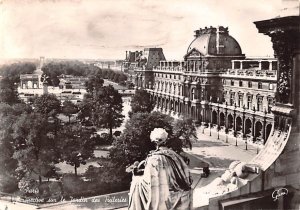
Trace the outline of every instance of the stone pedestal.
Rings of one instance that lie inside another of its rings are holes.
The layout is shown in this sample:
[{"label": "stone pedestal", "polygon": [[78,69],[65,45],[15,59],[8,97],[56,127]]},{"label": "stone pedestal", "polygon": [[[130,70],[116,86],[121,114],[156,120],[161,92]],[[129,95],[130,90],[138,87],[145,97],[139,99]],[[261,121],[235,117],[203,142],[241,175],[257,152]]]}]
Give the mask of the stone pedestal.
[{"label": "stone pedestal", "polygon": [[48,83],[47,82],[43,82],[43,94],[48,94]]}]

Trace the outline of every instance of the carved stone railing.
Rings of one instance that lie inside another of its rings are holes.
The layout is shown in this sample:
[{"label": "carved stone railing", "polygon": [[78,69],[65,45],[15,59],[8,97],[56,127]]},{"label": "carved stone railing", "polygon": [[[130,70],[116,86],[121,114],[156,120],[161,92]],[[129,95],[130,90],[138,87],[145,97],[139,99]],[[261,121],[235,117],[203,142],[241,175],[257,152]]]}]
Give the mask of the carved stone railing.
[{"label": "carved stone railing", "polygon": [[268,70],[249,69],[248,69],[230,69],[221,75],[224,76],[232,76],[240,78],[253,78],[270,79],[277,79],[277,71],[275,70],[270,71]]}]

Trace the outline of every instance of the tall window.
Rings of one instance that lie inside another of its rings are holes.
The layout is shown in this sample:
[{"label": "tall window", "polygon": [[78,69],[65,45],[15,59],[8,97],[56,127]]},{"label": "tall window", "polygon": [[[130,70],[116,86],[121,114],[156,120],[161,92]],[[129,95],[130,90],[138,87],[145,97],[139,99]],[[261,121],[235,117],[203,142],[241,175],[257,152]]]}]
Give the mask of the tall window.
[{"label": "tall window", "polygon": [[243,85],[243,83],[240,79],[239,83],[239,87],[242,87]]},{"label": "tall window", "polygon": [[247,108],[250,109],[251,109],[252,105],[252,95],[248,95],[247,98]]},{"label": "tall window", "polygon": [[250,81],[248,81],[248,88],[252,88],[252,82]]},{"label": "tall window", "polygon": [[176,92],[176,84],[174,84],[173,89],[173,93],[175,96]]},{"label": "tall window", "polygon": [[262,83],[260,82],[258,82],[258,89],[262,89]]},{"label": "tall window", "polygon": [[270,84],[269,85],[269,90],[273,90],[273,88],[274,88],[272,83]]},{"label": "tall window", "polygon": [[257,111],[263,111],[263,97],[262,96],[258,96],[257,101]]},{"label": "tall window", "polygon": [[193,87],[192,92],[192,100],[196,99],[195,98],[195,89]]},{"label": "tall window", "polygon": [[233,106],[234,105],[235,97],[235,93],[230,93],[230,105]]},{"label": "tall window", "polygon": [[227,91],[225,91],[222,93],[223,99],[222,97],[222,102],[226,102],[226,99]]},{"label": "tall window", "polygon": [[239,94],[238,97],[238,105],[239,107],[243,107],[243,94]]},{"label": "tall window", "polygon": [[271,109],[273,105],[273,101],[274,101],[272,97],[268,97],[268,111],[267,109],[268,113],[271,113]]},{"label": "tall window", "polygon": [[234,86],[234,80],[231,80],[231,86]]}]

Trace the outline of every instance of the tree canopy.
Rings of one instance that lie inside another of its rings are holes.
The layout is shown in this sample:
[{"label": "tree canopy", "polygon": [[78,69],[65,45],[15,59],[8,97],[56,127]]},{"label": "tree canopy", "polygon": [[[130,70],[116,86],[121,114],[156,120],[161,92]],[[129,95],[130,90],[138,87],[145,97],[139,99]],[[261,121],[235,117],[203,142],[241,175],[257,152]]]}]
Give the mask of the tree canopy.
[{"label": "tree canopy", "polygon": [[57,158],[54,141],[53,139],[53,135],[49,135],[49,124],[48,119],[44,117],[41,113],[23,113],[16,121],[13,126],[13,136],[15,149],[13,157],[18,161],[18,168],[17,170],[21,172],[26,176],[38,175],[41,184],[42,177],[49,171],[46,170],[52,167],[50,166],[57,162]]},{"label": "tree canopy", "polygon": [[89,158],[93,157],[94,149],[95,142],[91,135],[93,135],[92,134],[91,130],[88,130],[79,125],[68,125],[59,131],[58,136],[58,143],[57,143],[61,156],[62,160],[66,161],[66,163],[72,165],[70,166],[74,166],[75,174],[76,176],[77,174],[77,168],[82,164],[86,164],[86,162]]},{"label": "tree canopy", "polygon": [[60,102],[54,94],[44,94],[39,97],[35,99],[34,104],[34,111],[42,114],[50,116],[54,116],[58,114],[59,113],[61,108],[60,103]]},{"label": "tree canopy", "polygon": [[153,109],[155,105],[155,103],[152,99],[151,101],[150,93],[143,89],[139,90],[136,90],[135,94],[132,99],[131,102],[131,109],[132,109],[131,113],[143,112],[147,112],[150,113]]},{"label": "tree canopy", "polygon": [[65,75],[82,76],[87,76],[91,74],[93,74],[98,71],[98,67],[94,67],[96,66],[90,64],[86,64],[82,62],[73,60],[75,61],[52,61],[47,63],[42,67],[42,71],[48,76],[49,76],[49,85],[53,86],[57,86],[59,85],[59,81],[58,77],[63,74]]},{"label": "tree canopy", "polygon": [[33,73],[36,68],[36,64],[31,62],[24,62],[20,63],[15,63],[7,65],[0,66],[0,75],[4,77],[2,78],[9,78],[12,84],[21,82],[20,81],[20,75],[23,74],[29,74]]},{"label": "tree canopy", "polygon": [[112,129],[120,126],[123,121],[124,115],[122,115],[122,112],[123,108],[121,95],[118,93],[119,92],[112,87],[114,86],[108,85],[110,86],[105,86],[93,96],[93,105],[92,120],[95,126],[99,127],[100,128],[105,128],[109,129],[110,133],[110,140],[112,137]]},{"label": "tree canopy", "polygon": [[133,114],[131,118],[127,122],[124,130],[121,136],[114,141],[112,151],[111,149],[110,155],[113,160],[114,161],[123,166],[126,165],[131,164],[135,161],[140,161],[146,158],[150,151],[156,148],[150,139],[150,134],[153,129],[158,127],[163,128],[168,132],[168,136],[167,145],[175,151],[181,153],[184,147],[191,148],[191,142],[196,134],[195,131],[194,125],[191,120],[187,119],[181,120],[175,120],[169,116],[158,112],[153,112],[151,113],[137,113]]},{"label": "tree canopy", "polygon": [[118,162],[126,165],[132,163],[137,160],[140,161],[146,158],[147,154],[149,154],[149,151],[155,149],[155,145],[151,142],[150,138],[150,134],[153,129],[157,127],[165,128],[169,134],[172,134],[172,118],[167,115],[162,114],[158,112],[151,113],[139,113],[133,114],[131,118],[126,122],[125,129],[120,137],[114,142],[114,146],[110,154],[113,159]]},{"label": "tree canopy", "polygon": [[76,114],[78,111],[78,106],[72,102],[68,100],[67,100],[63,102],[62,111],[62,113],[68,117],[69,119],[69,124],[70,122],[70,121],[72,114]]},{"label": "tree canopy", "polygon": [[12,78],[4,77],[4,78],[0,80],[0,102],[2,103],[6,103],[11,104],[18,103],[20,102],[17,91],[17,87]]},{"label": "tree canopy", "polygon": [[88,93],[95,93],[97,92],[103,87],[104,81],[100,72],[97,73],[97,74],[90,76],[89,80],[87,81],[85,85],[86,85],[86,89]]}]

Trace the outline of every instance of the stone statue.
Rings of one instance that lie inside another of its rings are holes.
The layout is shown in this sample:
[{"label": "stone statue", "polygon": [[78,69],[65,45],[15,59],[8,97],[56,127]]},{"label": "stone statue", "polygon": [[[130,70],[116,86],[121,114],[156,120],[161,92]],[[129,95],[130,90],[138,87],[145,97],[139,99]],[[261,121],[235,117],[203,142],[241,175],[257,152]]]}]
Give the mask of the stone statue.
[{"label": "stone statue", "polygon": [[133,176],[129,196],[129,210],[141,210],[145,209],[158,210],[168,210],[172,209],[183,210],[187,210],[192,208],[192,195],[191,184],[192,182],[188,168],[182,157],[170,149],[166,147],[166,145],[168,134],[163,128],[156,128],[151,132],[150,137],[151,141],[155,142],[157,146],[157,150],[150,152],[146,160],[139,162],[135,162],[128,171],[133,171]]}]

